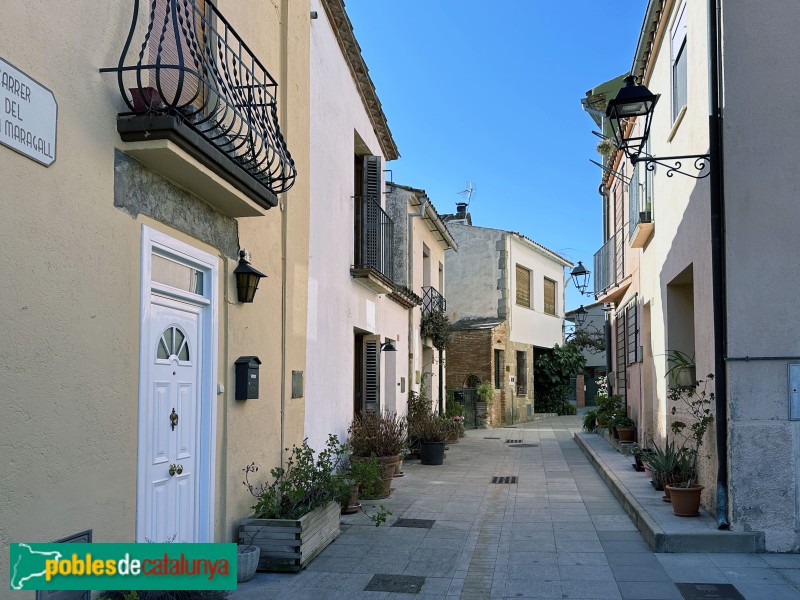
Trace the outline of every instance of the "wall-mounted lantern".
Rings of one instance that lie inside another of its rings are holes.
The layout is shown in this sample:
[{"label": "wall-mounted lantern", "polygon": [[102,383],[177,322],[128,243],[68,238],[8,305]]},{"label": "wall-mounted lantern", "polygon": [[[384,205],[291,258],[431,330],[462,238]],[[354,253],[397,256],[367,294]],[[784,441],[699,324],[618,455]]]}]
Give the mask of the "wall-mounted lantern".
[{"label": "wall-mounted lantern", "polygon": [[266,275],[251,266],[249,261],[247,252],[244,250],[240,251],[240,257],[238,265],[234,271],[236,279],[238,300],[242,303],[252,303],[261,278],[267,277]]},{"label": "wall-mounted lantern", "polygon": [[576,325],[581,327],[585,323],[588,313],[582,304],[580,307],[573,312]]},{"label": "wall-mounted lantern", "polygon": [[381,351],[390,352],[396,352],[397,350],[394,341],[390,340],[381,344],[380,349]]}]

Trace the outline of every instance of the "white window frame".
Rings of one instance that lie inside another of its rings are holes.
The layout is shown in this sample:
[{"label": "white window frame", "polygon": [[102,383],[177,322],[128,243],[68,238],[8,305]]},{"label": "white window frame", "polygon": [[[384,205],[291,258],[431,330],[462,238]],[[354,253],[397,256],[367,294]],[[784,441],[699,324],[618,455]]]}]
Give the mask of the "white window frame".
[{"label": "white window frame", "polygon": [[[688,70],[687,55],[688,47],[686,1],[684,0],[679,7],[670,33],[670,72],[671,118],[671,122],[675,125],[688,103]],[[685,94],[686,98],[684,103],[680,106],[676,105],[675,82],[675,64],[679,56],[682,57],[686,65]]]}]

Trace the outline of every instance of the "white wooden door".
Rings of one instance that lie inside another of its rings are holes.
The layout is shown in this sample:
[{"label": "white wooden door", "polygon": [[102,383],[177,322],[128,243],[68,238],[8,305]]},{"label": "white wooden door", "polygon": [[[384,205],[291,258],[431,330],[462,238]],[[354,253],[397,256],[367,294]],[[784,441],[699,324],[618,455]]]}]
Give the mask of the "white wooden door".
[{"label": "white wooden door", "polygon": [[202,307],[152,294],[147,329],[149,356],[144,412],[144,440],[140,440],[140,453],[144,454],[145,484],[144,506],[140,507],[140,541],[165,542],[197,542],[198,518],[198,449],[199,435],[202,332]]}]

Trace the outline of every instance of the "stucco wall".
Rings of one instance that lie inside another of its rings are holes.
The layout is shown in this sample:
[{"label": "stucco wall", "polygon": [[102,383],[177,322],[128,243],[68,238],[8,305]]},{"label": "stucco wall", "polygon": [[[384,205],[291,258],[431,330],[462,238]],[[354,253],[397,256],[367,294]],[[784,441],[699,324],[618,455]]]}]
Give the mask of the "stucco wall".
[{"label": "stucco wall", "polygon": [[452,323],[464,318],[487,317],[496,317],[505,318],[506,304],[505,263],[499,259],[505,250],[502,231],[450,222],[448,226],[459,247],[458,253],[450,251],[446,253],[446,266],[447,280],[446,284],[447,314]]},{"label": "stucco wall", "polygon": [[[8,4],[0,29],[3,58],[53,90],[58,104],[58,155],[52,167],[45,168],[4,147],[0,147],[0,177],[4,194],[0,209],[0,244],[7,284],[0,289],[0,378],[3,382],[0,452],[6,459],[0,470],[0,560],[12,541],[48,541],[91,528],[98,543],[135,539],[138,404],[141,234],[144,223],[220,258],[218,380],[227,392],[216,396],[218,409],[214,538],[229,542],[235,522],[247,513],[251,503],[241,486],[240,468],[253,459],[267,467],[279,462],[281,444],[302,439],[302,399],[287,407],[285,440],[281,440],[281,289],[280,210],[238,224],[238,242],[252,252],[254,266],[268,274],[253,305],[237,304],[232,275],[237,225],[221,217],[223,237],[207,236],[200,227],[189,235],[161,220],[115,206],[115,148],[125,149],[116,132],[116,113],[125,109],[113,75],[100,75],[98,68],[116,64],[130,24],[131,4],[119,1],[94,5]],[[308,3],[298,2],[278,8],[223,0],[219,7],[279,82],[280,123],[301,175],[287,199],[291,204],[287,248],[287,370],[304,368],[305,312],[307,238],[303,213],[307,207],[308,139]],[[262,399],[241,404],[233,401],[232,360],[244,353],[262,357]],[[7,573],[2,571],[0,587],[7,589]],[[170,185],[161,188],[167,201]]]},{"label": "stucco wall", "polygon": [[[796,40],[796,24],[800,18],[800,5],[769,0],[751,6],[747,3],[725,3],[722,18],[724,53],[724,134],[728,340],[728,356],[800,356],[798,322],[792,316],[800,290],[797,278],[787,274],[786,265],[795,263],[800,250],[797,192],[800,181],[795,163],[800,145],[800,128],[793,100],[799,87],[794,74],[800,53]],[[746,529],[765,530],[768,550],[795,550],[800,549],[800,470],[800,421],[788,421],[789,399],[786,362],[800,362],[796,359],[753,362],[728,361],[729,374],[731,511],[734,524]]]},{"label": "stucco wall", "polygon": [[[406,310],[384,295],[377,295],[352,279],[350,272],[354,251],[354,173],[355,135],[359,137],[372,155],[381,155],[381,149],[365,108],[323,8],[318,0],[312,0],[310,10],[317,10],[318,18],[311,24],[311,197],[308,287],[308,351],[306,363],[306,406],[305,433],[314,448],[321,447],[330,432],[344,440],[353,415],[353,393],[354,363],[353,342],[355,330],[380,335],[383,342],[386,338],[396,340],[397,353],[381,353],[382,374],[387,374],[386,361],[394,361],[395,386],[405,374],[405,358],[408,354],[408,325]],[[407,393],[401,394],[398,386],[394,404],[401,408],[405,406]],[[386,381],[382,380],[380,389],[385,390]]]},{"label": "stucco wall", "polygon": [[[510,341],[547,348],[563,343],[564,289],[564,266],[536,249],[529,243],[510,233],[508,237],[508,272],[510,280],[508,299],[510,307]],[[516,265],[520,265],[531,271],[530,275],[531,285],[531,307],[520,306],[516,302]],[[556,297],[555,316],[544,312],[544,277],[556,282]]]}]

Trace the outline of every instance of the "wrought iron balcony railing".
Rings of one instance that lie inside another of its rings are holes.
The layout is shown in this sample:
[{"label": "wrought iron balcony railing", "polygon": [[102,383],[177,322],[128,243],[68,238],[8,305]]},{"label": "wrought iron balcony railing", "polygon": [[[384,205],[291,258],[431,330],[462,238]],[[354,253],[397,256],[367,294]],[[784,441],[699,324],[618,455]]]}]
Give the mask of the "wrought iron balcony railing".
[{"label": "wrought iron balcony railing", "polygon": [[622,281],[624,277],[624,259],[625,239],[623,230],[619,230],[608,240],[594,256],[594,292],[596,296],[601,295],[604,291]]},{"label": "wrought iron balcony railing", "polygon": [[394,224],[392,220],[374,197],[355,197],[355,252],[354,269],[372,269],[385,277],[388,281],[393,281],[393,267],[392,252],[393,246]]},{"label": "wrought iron balcony railing", "polygon": [[147,12],[146,29],[141,26],[139,17],[140,1],[134,0],[133,20],[116,68],[101,69],[102,72],[116,72],[120,93],[131,112],[124,115],[171,115],[199,134],[274,194],[287,191],[294,184],[296,169],[279,128],[276,101],[277,83],[215,6],[204,0],[154,0],[143,4]]},{"label": "wrought iron balcony railing", "polygon": [[423,299],[422,312],[425,314],[436,312],[446,312],[446,302],[445,297],[440,294],[433,286],[425,286],[422,288],[423,292]]}]

